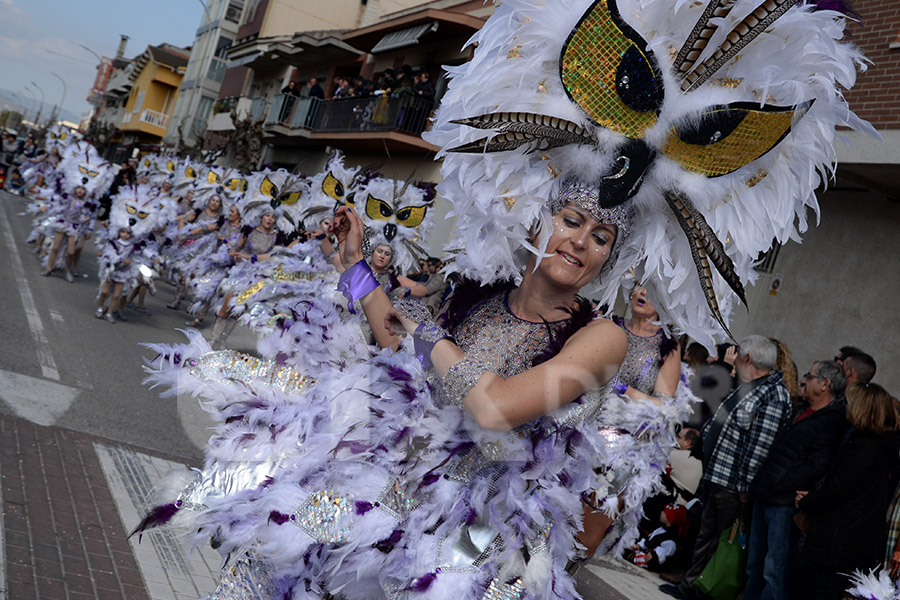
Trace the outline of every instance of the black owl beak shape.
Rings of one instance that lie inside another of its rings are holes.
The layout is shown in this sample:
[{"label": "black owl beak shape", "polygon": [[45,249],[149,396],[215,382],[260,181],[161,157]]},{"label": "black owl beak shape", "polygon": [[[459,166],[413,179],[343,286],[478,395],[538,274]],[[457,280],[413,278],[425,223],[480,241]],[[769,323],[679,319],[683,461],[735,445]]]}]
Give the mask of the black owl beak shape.
[{"label": "black owl beak shape", "polygon": [[137,220],[133,217],[132,217],[130,218],[129,219],[129,226],[133,226],[136,224]]},{"label": "black owl beak shape", "polygon": [[216,187],[216,193],[221,195],[222,194],[224,193],[224,187],[220,185]]},{"label": "black owl beak shape", "polygon": [[90,180],[86,177],[83,177],[81,181],[82,184],[87,184],[89,181]]},{"label": "black owl beak shape", "polygon": [[398,229],[396,225],[392,223],[389,223],[384,226],[383,233],[386,239],[390,242],[397,235]]},{"label": "black owl beak shape", "polygon": [[655,151],[640,139],[629,139],[617,149],[616,154],[617,158],[609,171],[601,177],[599,185],[600,198],[598,202],[602,208],[610,208],[623,203],[634,196],[639,190],[645,175],[655,156]]}]

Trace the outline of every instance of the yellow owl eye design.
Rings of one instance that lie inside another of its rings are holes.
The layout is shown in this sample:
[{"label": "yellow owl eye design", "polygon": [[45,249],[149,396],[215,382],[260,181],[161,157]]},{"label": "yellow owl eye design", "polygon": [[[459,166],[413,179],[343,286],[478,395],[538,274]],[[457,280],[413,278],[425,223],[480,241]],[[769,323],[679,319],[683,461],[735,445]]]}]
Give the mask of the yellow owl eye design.
[{"label": "yellow owl eye design", "polygon": [[368,217],[374,220],[389,220],[395,213],[388,203],[376,198],[370,194],[367,199],[366,204],[366,213]]},{"label": "yellow owl eye design", "polygon": [[653,54],[646,50],[647,42],[622,19],[614,0],[596,0],[571,32],[563,50],[560,63],[560,76],[567,94],[598,125],[630,137],[639,137],[656,122],[664,97],[662,77]]},{"label": "yellow owl eye design", "polygon": [[232,178],[225,181],[224,187],[232,191],[239,192],[246,192],[248,188],[248,184],[246,179],[238,178]]},{"label": "yellow owl eye design", "polygon": [[100,174],[99,173],[98,171],[92,171],[87,168],[79,164],[78,168],[79,172],[90,177],[96,177]]},{"label": "yellow owl eye design", "polygon": [[144,166],[147,168],[149,168],[151,164],[150,160],[149,159],[145,159],[144,162]]},{"label": "yellow owl eye design", "polygon": [[59,134],[58,139],[63,140],[65,140],[67,137],[67,132],[62,132],[64,133]]},{"label": "yellow owl eye design", "polygon": [[297,203],[301,196],[302,196],[302,192],[287,192],[278,196],[278,204],[283,204],[291,206]]},{"label": "yellow owl eye design", "polygon": [[197,174],[196,170],[192,167],[188,166],[185,170],[185,176],[190,179],[195,179],[197,178]]},{"label": "yellow owl eye design", "polygon": [[330,171],[326,176],[322,184],[322,191],[331,198],[337,201],[341,201],[345,194],[344,186]]},{"label": "yellow owl eye design", "polygon": [[347,205],[351,206],[355,206],[355,192],[348,193],[344,200]]},{"label": "yellow owl eye design", "polygon": [[260,185],[260,193],[273,199],[277,197],[278,193],[278,189],[276,185],[266,176]]},{"label": "yellow owl eye design", "polygon": [[812,103],[811,102],[792,107],[762,106],[752,103],[736,103],[711,107],[702,113],[699,118],[669,131],[662,152],[687,170],[710,177],[715,177],[731,173],[766,154],[788,135],[794,122],[805,114]]},{"label": "yellow owl eye design", "polygon": [[128,214],[134,215],[137,213],[137,209],[133,206],[128,204],[127,203],[125,207]]},{"label": "yellow owl eye design", "polygon": [[221,177],[214,171],[210,170],[207,175],[207,180],[209,184],[219,184],[221,181]]},{"label": "yellow owl eye design", "polygon": [[421,206],[419,207],[405,207],[397,210],[395,214],[397,223],[406,227],[416,227],[420,225],[426,215],[427,210],[427,206]]},{"label": "yellow owl eye design", "polygon": [[174,173],[175,171],[175,165],[173,161],[169,159],[166,164],[166,168],[169,172]]},{"label": "yellow owl eye design", "polygon": [[142,220],[146,218],[149,214],[148,212],[140,211],[138,211],[137,216]]}]

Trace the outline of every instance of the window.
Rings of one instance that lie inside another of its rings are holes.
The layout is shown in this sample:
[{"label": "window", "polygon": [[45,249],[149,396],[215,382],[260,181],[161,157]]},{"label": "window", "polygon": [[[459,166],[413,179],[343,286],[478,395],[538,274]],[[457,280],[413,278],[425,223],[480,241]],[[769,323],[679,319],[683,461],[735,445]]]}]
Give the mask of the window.
[{"label": "window", "polygon": [[221,59],[212,57],[209,69],[207,73],[207,79],[216,82],[221,83],[224,77],[225,72],[227,68],[227,63]]},{"label": "window", "polygon": [[145,96],[145,91],[140,91],[137,96],[137,99],[133,111],[135,114],[140,112]]},{"label": "window", "polygon": [[252,22],[255,18],[259,3],[259,0],[247,0],[245,4],[245,11],[244,9],[242,24],[247,24]]},{"label": "window", "polygon": [[196,116],[198,120],[206,121],[210,115],[214,102],[212,98],[207,97],[203,96],[199,102]]}]

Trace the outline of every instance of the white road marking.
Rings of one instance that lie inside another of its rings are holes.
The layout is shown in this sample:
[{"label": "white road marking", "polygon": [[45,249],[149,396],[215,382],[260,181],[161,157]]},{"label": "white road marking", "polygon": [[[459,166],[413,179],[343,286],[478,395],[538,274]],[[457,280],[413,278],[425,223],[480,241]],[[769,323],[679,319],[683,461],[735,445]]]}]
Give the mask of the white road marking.
[{"label": "white road marking", "polygon": [[5,526],[2,507],[4,506],[2,498],[2,486],[0,486],[0,600],[8,600],[9,596],[6,581],[6,564],[4,550],[5,550],[4,529]]},{"label": "white road marking", "polygon": [[62,416],[82,391],[81,390],[54,382],[19,374],[4,370],[0,370],[0,399],[10,406],[18,416],[38,425],[51,426]]},{"label": "white road marking", "polygon": [[[93,390],[93,386],[90,380],[87,376],[87,371],[82,360],[82,353],[75,351],[72,355],[72,359],[75,363],[74,376],[75,382],[78,387],[87,390]],[[50,310],[49,313],[54,324],[58,330],[59,335],[66,339],[73,339],[69,334],[64,318],[60,313],[54,310]]]},{"label": "white road marking", "polygon": [[[202,544],[192,550],[185,547],[174,531],[161,528],[144,532],[142,539],[135,535],[129,540],[151,600],[179,600],[207,595],[215,590],[222,557],[207,544]],[[131,531],[154,504],[153,487],[171,470],[186,471],[186,465],[151,456],[118,446],[95,443],[94,447],[126,531]]]},{"label": "white road marking", "polygon": [[14,277],[24,308],[28,325],[36,344],[38,358],[44,378],[59,380],[60,376],[52,354],[49,342],[45,334],[43,325],[34,298],[27,280],[23,266],[7,215],[4,214],[1,220],[5,239],[9,248],[9,255],[11,259]]}]

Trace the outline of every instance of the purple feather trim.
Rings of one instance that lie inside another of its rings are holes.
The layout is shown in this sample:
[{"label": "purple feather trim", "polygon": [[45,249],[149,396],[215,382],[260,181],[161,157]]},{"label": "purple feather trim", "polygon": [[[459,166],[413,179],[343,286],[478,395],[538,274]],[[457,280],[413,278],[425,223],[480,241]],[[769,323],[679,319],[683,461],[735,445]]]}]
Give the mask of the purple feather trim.
[{"label": "purple feather trim", "polygon": [[428,590],[437,578],[436,573],[429,573],[414,580],[412,584],[404,589],[404,591],[424,592]]},{"label": "purple feather trim", "polygon": [[411,375],[405,370],[397,366],[392,365],[388,369],[388,373],[391,379],[395,381],[402,382],[407,382],[411,380]]},{"label": "purple feather trim", "polygon": [[379,541],[374,544],[374,547],[382,553],[388,553],[399,543],[402,538],[404,531],[399,529],[393,531],[389,537]]},{"label": "purple feather trim", "polygon": [[[168,523],[175,515],[179,509],[179,505],[175,503],[166,504],[154,507],[142,520],[133,531],[129,534],[128,539],[136,534],[141,534],[145,531]],[[139,541],[141,536],[139,535]]]},{"label": "purple feather trim", "polygon": [[271,511],[268,520],[269,522],[273,522],[277,525],[282,525],[290,520],[290,515],[285,514],[277,511]]},{"label": "purple feather trim", "polygon": [[434,473],[429,473],[423,477],[422,482],[422,487],[431,485],[437,481],[441,478],[440,474]]},{"label": "purple feather trim", "polygon": [[861,19],[859,15],[853,8],[851,4],[848,0],[810,0],[809,4],[814,6],[816,10],[830,10],[842,13],[846,16],[857,19]]},{"label": "purple feather trim", "polygon": [[355,510],[357,515],[363,515],[372,510],[373,506],[371,503],[364,501],[357,501],[355,504]]}]

